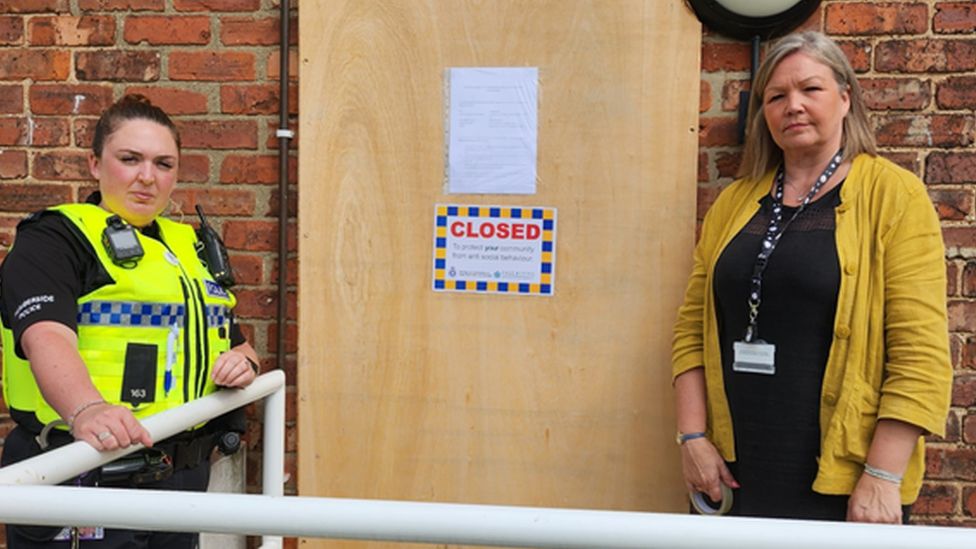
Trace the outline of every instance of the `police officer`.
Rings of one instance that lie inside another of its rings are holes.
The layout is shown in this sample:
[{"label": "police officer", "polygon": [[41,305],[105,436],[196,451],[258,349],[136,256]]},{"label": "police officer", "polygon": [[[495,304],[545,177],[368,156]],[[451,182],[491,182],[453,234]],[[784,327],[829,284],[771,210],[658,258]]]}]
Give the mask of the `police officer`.
[{"label": "police officer", "polygon": [[[242,335],[231,313],[236,298],[216,281],[198,256],[198,239],[193,227],[161,217],[178,178],[180,143],[177,129],[167,114],[141,96],[126,95],[104,112],[96,126],[88,165],[100,188],[85,203],[60,205],[32,215],[18,225],[15,243],[0,268],[0,317],[3,340],[3,391],[16,426],[6,439],[2,456],[3,466],[35,455],[47,448],[82,439],[98,450],[112,450],[138,443],[151,447],[154,441],[138,420],[224,388],[245,387],[255,380],[258,356]],[[94,528],[7,526],[8,547],[67,547],[66,540],[89,547],[196,547],[197,533],[140,532]],[[209,477],[209,455],[213,448],[213,436],[203,427],[155,444],[173,473],[146,476],[147,482],[123,480],[124,485],[205,491]],[[76,484],[102,483],[96,475],[82,476]]]}]

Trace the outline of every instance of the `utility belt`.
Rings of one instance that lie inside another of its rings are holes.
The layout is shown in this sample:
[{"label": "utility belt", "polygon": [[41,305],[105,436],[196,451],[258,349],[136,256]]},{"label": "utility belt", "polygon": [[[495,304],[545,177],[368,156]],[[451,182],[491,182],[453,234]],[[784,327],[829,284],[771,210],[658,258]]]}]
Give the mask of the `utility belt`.
[{"label": "utility belt", "polygon": [[183,440],[168,439],[150,448],[145,448],[103,465],[99,470],[99,483],[103,486],[136,486],[166,480],[174,473],[187,469],[192,469],[206,462],[215,446],[217,437],[213,434],[204,434]]},{"label": "utility belt", "polygon": [[[132,487],[168,479],[173,473],[194,468],[206,462],[216,445],[221,434],[210,432],[206,428],[181,433],[158,443],[150,448],[144,448],[119,458],[83,475],[84,484],[115,487]],[[61,430],[52,429],[34,438],[43,452],[71,443],[75,440],[71,434]]]}]

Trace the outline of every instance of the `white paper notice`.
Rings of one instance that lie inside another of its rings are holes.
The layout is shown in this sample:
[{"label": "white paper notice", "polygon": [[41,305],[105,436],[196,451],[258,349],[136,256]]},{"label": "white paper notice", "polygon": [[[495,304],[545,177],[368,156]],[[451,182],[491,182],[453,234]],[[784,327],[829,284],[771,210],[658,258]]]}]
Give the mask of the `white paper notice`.
[{"label": "white paper notice", "polygon": [[538,79],[538,67],[525,68],[451,68],[447,70],[448,98],[447,167],[448,193],[493,194],[534,194],[536,190],[537,161]]}]

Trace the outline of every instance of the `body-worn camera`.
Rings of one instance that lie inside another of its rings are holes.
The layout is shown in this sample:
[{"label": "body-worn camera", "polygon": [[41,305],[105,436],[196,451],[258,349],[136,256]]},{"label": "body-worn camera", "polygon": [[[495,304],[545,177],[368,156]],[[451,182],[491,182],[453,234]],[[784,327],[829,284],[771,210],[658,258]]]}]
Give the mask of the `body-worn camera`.
[{"label": "body-worn camera", "polygon": [[112,215],[106,221],[106,227],[102,234],[102,242],[107,253],[115,264],[125,268],[133,268],[144,255],[144,251],[136,234],[136,230],[117,215]]},{"label": "body-worn camera", "polygon": [[198,254],[216,282],[226,289],[232,287],[235,283],[231,266],[225,245],[215,230],[210,226],[205,217],[200,204],[195,207],[201,222],[197,234],[199,242]]}]

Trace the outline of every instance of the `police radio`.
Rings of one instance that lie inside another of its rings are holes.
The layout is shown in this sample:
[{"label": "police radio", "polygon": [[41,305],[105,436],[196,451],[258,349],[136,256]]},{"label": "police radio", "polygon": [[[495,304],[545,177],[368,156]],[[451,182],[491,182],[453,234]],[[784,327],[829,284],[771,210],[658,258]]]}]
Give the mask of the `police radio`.
[{"label": "police radio", "polygon": [[130,225],[122,220],[119,215],[112,215],[106,221],[106,226],[102,234],[102,243],[109,256],[116,265],[129,269],[134,268],[138,262],[144,255],[144,251],[136,234],[136,230]]},{"label": "police radio", "polygon": [[200,258],[214,278],[216,282],[226,289],[232,287],[235,283],[226,247],[217,233],[208,223],[199,203],[195,208],[201,221],[197,234],[199,242],[197,251]]}]

